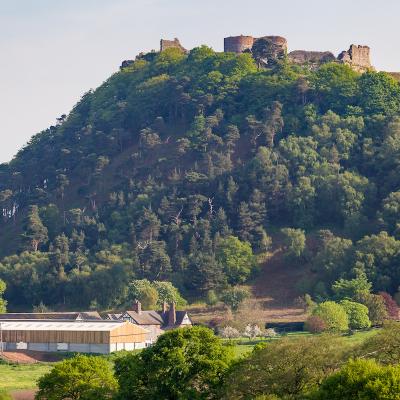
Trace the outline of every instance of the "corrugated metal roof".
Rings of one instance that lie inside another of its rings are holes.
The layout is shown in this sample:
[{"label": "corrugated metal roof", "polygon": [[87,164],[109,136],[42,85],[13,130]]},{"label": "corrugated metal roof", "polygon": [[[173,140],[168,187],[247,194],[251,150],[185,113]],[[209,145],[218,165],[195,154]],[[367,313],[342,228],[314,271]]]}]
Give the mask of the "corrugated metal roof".
[{"label": "corrugated metal roof", "polygon": [[86,311],[82,312],[57,312],[35,313],[6,313],[0,314],[0,320],[12,320],[16,319],[29,320],[82,320],[102,320],[100,314],[96,311]]},{"label": "corrugated metal roof", "polygon": [[2,330],[7,331],[13,330],[26,331],[111,331],[119,327],[123,324],[128,322],[116,321],[61,321],[27,320],[2,320],[0,322]]}]

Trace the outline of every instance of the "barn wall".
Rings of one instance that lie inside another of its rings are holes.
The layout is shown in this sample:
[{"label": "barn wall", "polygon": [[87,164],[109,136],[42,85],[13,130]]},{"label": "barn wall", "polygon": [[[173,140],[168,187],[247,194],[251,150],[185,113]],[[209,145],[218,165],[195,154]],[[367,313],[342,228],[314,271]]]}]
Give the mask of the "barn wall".
[{"label": "barn wall", "polygon": [[148,336],[148,332],[142,328],[138,326],[133,324],[126,323],[121,326],[116,328],[110,332],[110,343],[138,343],[145,342]]},{"label": "barn wall", "polygon": [[20,331],[14,330],[12,331],[3,331],[3,341],[16,343],[20,342],[41,343],[87,343],[109,344],[109,332],[95,331]]}]

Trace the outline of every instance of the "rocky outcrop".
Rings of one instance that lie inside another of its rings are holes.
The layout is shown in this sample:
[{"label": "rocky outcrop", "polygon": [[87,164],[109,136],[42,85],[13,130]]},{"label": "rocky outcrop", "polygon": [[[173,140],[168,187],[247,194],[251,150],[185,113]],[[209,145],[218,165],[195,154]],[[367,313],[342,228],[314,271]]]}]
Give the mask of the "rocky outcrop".
[{"label": "rocky outcrop", "polygon": [[359,72],[364,72],[368,70],[373,68],[371,64],[370,57],[370,49],[368,46],[356,45],[352,44],[349,49],[349,50],[341,52],[338,57],[338,60],[343,63],[350,65],[353,69]]},{"label": "rocky outcrop", "polygon": [[181,50],[186,53],[187,53],[187,51],[181,44],[178,38],[173,39],[175,40],[169,40],[161,39],[160,42],[160,52],[164,51],[169,48],[177,48]]},{"label": "rocky outcrop", "polygon": [[314,51],[296,50],[288,53],[288,58],[292,63],[302,65],[307,65],[312,68],[316,68],[321,65],[328,62],[332,62],[336,60],[336,58],[332,53],[328,51],[322,52]]},{"label": "rocky outcrop", "polygon": [[120,71],[121,70],[130,66],[134,64],[135,60],[124,60],[121,65],[120,67]]}]

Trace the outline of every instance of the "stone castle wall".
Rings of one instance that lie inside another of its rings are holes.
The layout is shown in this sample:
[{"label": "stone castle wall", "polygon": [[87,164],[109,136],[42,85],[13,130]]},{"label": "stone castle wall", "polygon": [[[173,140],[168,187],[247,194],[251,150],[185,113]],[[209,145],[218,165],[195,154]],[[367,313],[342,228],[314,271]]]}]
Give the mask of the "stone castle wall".
[{"label": "stone castle wall", "polygon": [[243,51],[251,49],[253,45],[255,39],[251,36],[246,36],[240,35],[242,36],[233,36],[225,38],[224,39],[224,52],[242,53]]},{"label": "stone castle wall", "polygon": [[169,48],[177,48],[181,50],[186,53],[187,51],[181,44],[178,38],[173,39],[175,40],[169,40],[161,39],[160,42],[160,52],[161,52]]},{"label": "stone castle wall", "polygon": [[[370,59],[370,48],[367,46],[356,45],[352,44],[348,50],[341,52],[337,58],[331,52],[325,51],[326,52],[298,50],[287,53],[288,45],[286,38],[279,36],[265,36],[257,38],[251,36],[241,35],[239,36],[232,36],[224,38],[224,52],[231,52],[239,54],[245,51],[249,51],[257,40],[263,39],[268,42],[278,58],[286,54],[292,63],[300,65],[305,65],[312,69],[316,69],[321,65],[327,62],[341,62],[349,65],[355,70],[359,72],[364,72],[373,69]],[[188,52],[181,44],[178,38],[172,40],[160,39],[160,52],[164,51],[169,48],[177,48],[186,53]],[[125,60],[120,67],[122,69],[131,65],[136,61],[132,60]]]},{"label": "stone castle wall", "polygon": [[370,48],[367,46],[356,45],[352,44],[348,50],[343,52],[339,54],[338,59],[340,61],[351,66],[354,69],[363,72],[367,70],[372,68],[370,57]]},{"label": "stone castle wall", "polygon": [[289,53],[288,57],[290,61],[296,64],[302,65],[307,64],[311,66],[317,66],[328,62],[332,62],[336,60],[336,58],[332,53],[328,51],[322,52],[314,51],[296,50]]},{"label": "stone castle wall", "polygon": [[269,42],[278,47],[282,48],[283,51],[287,52],[287,41],[284,37],[278,36],[264,36],[259,38],[255,38],[252,36],[247,36],[242,35],[238,36],[233,36],[224,38],[224,52],[228,52],[241,53],[247,50],[250,50],[255,42],[260,39],[263,39]]}]

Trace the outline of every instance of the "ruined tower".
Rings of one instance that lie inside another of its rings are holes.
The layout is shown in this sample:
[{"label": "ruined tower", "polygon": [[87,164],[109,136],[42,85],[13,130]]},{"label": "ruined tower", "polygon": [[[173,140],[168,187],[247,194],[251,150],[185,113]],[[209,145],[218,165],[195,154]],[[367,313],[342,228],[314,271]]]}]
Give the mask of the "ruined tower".
[{"label": "ruined tower", "polygon": [[255,38],[252,36],[247,36],[242,35],[238,36],[233,36],[224,38],[224,52],[228,52],[241,53],[247,50],[250,50],[255,42],[260,39],[263,39],[267,41],[277,48],[280,48],[285,54],[287,51],[287,41],[284,37],[278,36],[264,36],[259,38]]},{"label": "ruined tower", "polygon": [[252,48],[254,42],[254,38],[251,36],[245,36],[242,35],[238,36],[233,36],[224,38],[224,52],[228,52],[241,53],[244,51]]},{"label": "ruined tower", "polygon": [[369,69],[373,68],[371,64],[370,57],[370,48],[367,46],[356,45],[352,44],[349,49],[349,50],[341,52],[338,57],[338,60],[343,63],[350,65],[353,69],[359,72],[364,72]]},{"label": "ruined tower", "polygon": [[178,38],[174,38],[174,40],[169,40],[161,39],[160,42],[160,52],[161,52],[169,48],[177,48],[181,50],[186,53],[187,53],[187,51],[181,44]]}]

